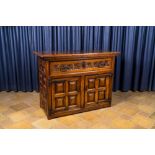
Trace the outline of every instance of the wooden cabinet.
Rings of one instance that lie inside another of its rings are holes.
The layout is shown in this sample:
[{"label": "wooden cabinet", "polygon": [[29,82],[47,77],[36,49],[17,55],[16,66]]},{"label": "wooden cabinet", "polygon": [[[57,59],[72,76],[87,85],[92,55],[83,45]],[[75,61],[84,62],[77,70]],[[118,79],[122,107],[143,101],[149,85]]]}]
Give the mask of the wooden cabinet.
[{"label": "wooden cabinet", "polygon": [[38,55],[39,59],[39,75],[40,97],[40,105],[45,111],[47,115],[48,119],[77,113],[97,109],[111,106],[112,85],[114,69],[115,56],[119,54],[118,52],[106,52],[98,53],[76,54],[41,54],[38,52],[33,52]]}]

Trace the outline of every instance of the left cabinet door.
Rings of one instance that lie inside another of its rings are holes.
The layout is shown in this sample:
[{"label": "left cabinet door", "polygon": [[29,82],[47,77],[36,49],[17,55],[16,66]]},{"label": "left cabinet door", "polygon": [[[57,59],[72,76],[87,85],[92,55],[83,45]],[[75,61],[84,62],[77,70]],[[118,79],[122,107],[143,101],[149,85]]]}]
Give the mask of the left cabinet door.
[{"label": "left cabinet door", "polygon": [[72,78],[54,79],[52,81],[52,100],[51,105],[52,103],[51,109],[52,107],[52,113],[54,113],[60,111],[72,110],[76,110],[81,108],[81,99],[80,101],[81,95],[81,81],[80,77],[72,77]]}]

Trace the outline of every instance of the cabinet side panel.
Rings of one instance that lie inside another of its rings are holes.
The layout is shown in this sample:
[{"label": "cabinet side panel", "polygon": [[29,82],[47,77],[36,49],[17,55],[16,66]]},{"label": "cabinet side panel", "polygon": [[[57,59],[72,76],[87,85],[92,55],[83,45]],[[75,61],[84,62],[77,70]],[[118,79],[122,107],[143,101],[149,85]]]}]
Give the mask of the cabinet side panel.
[{"label": "cabinet side panel", "polygon": [[113,57],[112,60],[112,73],[110,85],[110,94],[109,95],[112,102],[112,95],[113,85],[114,77],[115,63],[115,59],[117,58]]},{"label": "cabinet side panel", "polygon": [[40,107],[44,109],[46,113],[48,109],[48,104],[47,106],[48,100],[48,94],[47,89],[48,91],[47,82],[48,82],[47,79],[47,69],[46,62],[40,58],[39,59],[39,82],[40,98]]}]

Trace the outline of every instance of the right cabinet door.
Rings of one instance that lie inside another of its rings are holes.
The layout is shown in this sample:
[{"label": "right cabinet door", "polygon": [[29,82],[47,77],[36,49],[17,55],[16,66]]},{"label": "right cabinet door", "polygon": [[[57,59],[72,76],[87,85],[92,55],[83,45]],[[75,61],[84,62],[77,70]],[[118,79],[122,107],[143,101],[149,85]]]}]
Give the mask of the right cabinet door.
[{"label": "right cabinet door", "polygon": [[110,101],[111,99],[112,80],[112,76],[109,74],[104,74],[100,75],[96,75],[86,76],[85,79],[85,107],[89,106],[93,106],[97,104],[101,104],[105,102],[103,101]]}]

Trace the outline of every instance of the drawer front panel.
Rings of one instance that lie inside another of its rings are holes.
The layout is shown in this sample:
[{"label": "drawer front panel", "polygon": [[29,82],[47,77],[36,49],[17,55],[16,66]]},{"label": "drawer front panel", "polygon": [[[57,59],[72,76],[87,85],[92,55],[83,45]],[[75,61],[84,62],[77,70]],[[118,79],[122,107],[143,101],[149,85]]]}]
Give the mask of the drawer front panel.
[{"label": "drawer front panel", "polygon": [[106,58],[104,59],[83,60],[75,61],[59,62],[51,62],[50,65],[50,73],[51,77],[53,75],[68,73],[80,72],[97,71],[103,71],[103,70],[107,71],[111,71],[112,69],[112,58]]}]

